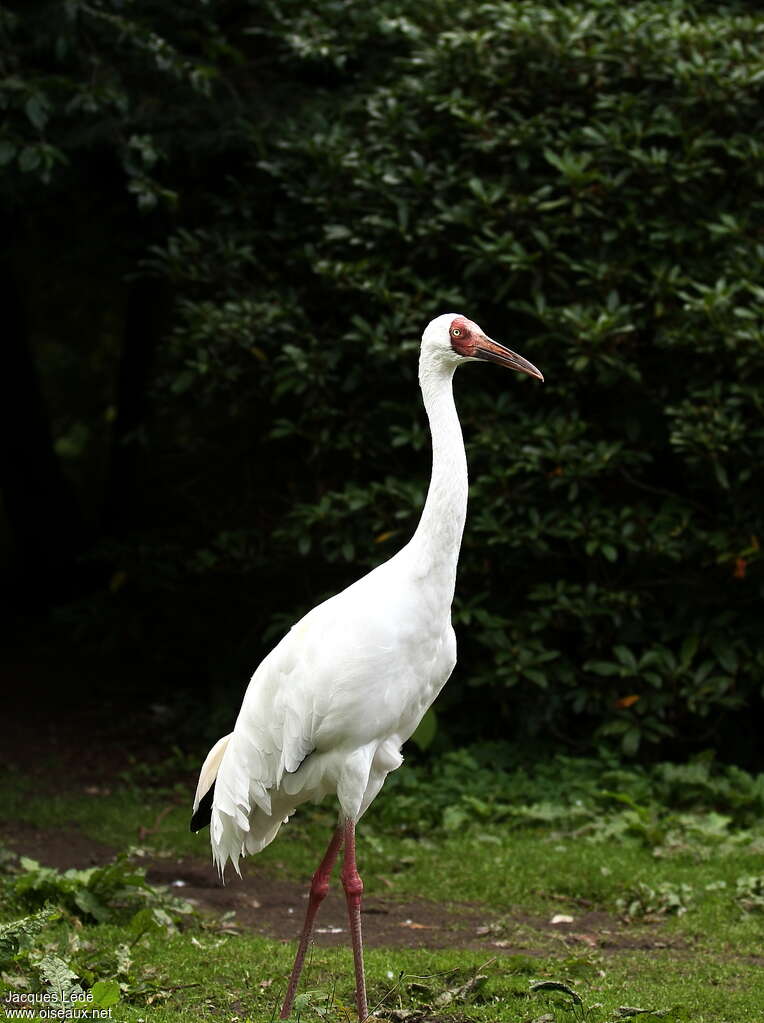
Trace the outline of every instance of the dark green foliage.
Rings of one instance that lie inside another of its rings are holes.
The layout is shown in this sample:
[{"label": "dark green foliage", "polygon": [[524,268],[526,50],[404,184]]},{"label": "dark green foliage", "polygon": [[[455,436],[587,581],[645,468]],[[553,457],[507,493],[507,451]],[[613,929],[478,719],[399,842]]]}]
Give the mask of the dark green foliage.
[{"label": "dark green foliage", "polygon": [[[3,979],[27,995],[42,991],[54,1005],[64,1002],[64,1010],[72,1011],[73,1006],[107,1009],[124,998],[153,1001],[166,996],[154,966],[132,975],[132,952],[141,940],[160,934],[164,940],[176,932],[179,915],[192,913],[191,904],[147,883],[144,870],[133,866],[126,855],[119,855],[112,864],[80,870],[72,868],[63,873],[22,856],[18,867],[2,878],[3,912],[37,910],[22,918],[0,923],[0,964],[4,970]],[[103,924],[90,932],[107,931],[106,939],[82,940],[84,927]],[[116,943],[114,933],[120,933],[129,943]]]},{"label": "dark green foliage", "polygon": [[[50,183],[101,188],[99,178],[118,166],[125,176],[127,189],[141,210],[176,202],[179,194],[164,182],[167,162],[185,150],[202,148],[192,132],[210,132],[211,97],[218,72],[211,59],[220,43],[220,33],[188,3],[178,3],[162,15],[158,7],[146,4],[139,17],[129,17],[123,4],[110,2],[85,3],[77,0],[66,4],[42,3],[7,5],[0,14],[0,40],[3,49],[0,106],[4,112],[0,151],[5,197],[21,198],[24,189]],[[90,158],[91,166],[78,165],[84,153]]]},{"label": "dark green foliage", "polygon": [[[42,179],[96,145],[109,150],[141,206],[175,207],[175,225],[142,247],[142,268],[172,289],[175,304],[153,382],[158,418],[141,434],[150,446],[142,480],[151,496],[120,541],[101,545],[112,587],[65,614],[85,638],[121,629],[124,644],[160,652],[167,677],[200,671],[237,701],[248,670],[298,614],[396,551],[415,527],[427,485],[429,440],[416,388],[417,338],[429,318],[447,309],[462,311],[541,367],[545,386],[475,365],[460,371],[456,384],[473,482],[455,609],[461,663],[438,703],[440,745],[474,736],[560,742],[583,751],[613,743],[630,755],[650,744],[676,756],[714,744],[727,756],[754,760],[764,659],[761,642],[762,556],[764,211],[763,16],[752,5],[653,0],[629,4],[513,2],[357,5],[349,2],[230,4],[208,12],[195,6],[104,3],[67,5],[34,50],[22,19],[6,13],[0,26],[27,59],[8,65],[19,81],[2,92],[9,115],[0,153],[18,180]],[[39,53],[59,34],[59,75]]]},{"label": "dark green foliage", "polygon": [[159,927],[171,931],[175,928],[172,915],[191,912],[191,905],[148,883],[143,869],[132,865],[126,856],[120,856],[108,865],[79,870],[72,868],[62,873],[23,856],[20,861],[20,870],[3,878],[2,884],[5,901],[17,908],[40,913],[46,905],[55,905],[86,922],[102,923],[129,919],[136,934]]},{"label": "dark green foliage", "polygon": [[[431,315],[460,308],[544,369],[545,388],[469,366],[455,385],[471,456],[471,506],[457,591],[456,623],[461,645],[461,665],[439,704],[451,733],[556,733],[586,746],[595,735],[634,753],[642,743],[707,744],[721,714],[732,721],[762,692],[760,516],[764,444],[762,296],[762,17],[740,8],[653,1],[635,4],[442,3],[436,11],[363,12],[337,2],[309,15],[294,9],[270,30],[289,49],[289,69],[331,69],[337,81],[273,128],[268,152],[221,202],[216,228],[177,234],[157,258],[182,295],[166,362],[169,390],[195,404],[230,405],[235,430],[250,430],[253,463],[268,468],[258,499],[207,541],[192,563],[201,572],[280,566],[283,621],[358,571],[388,557],[411,534],[426,487],[428,437],[415,389],[416,337]],[[388,56],[366,75],[342,69],[380,45]],[[262,209],[263,187],[277,195],[276,209]],[[292,573],[311,580],[304,588],[285,583]]]},{"label": "dark green foliage", "polygon": [[[764,816],[764,774],[752,775],[736,767],[716,765],[704,757],[685,764],[659,763],[649,766],[624,766],[614,758],[587,758],[558,755],[527,767],[510,758],[506,746],[489,744],[446,753],[428,765],[411,765],[388,776],[384,799],[377,801],[369,812],[369,822],[385,833],[403,832],[420,837],[437,833],[462,831],[470,825],[489,826],[500,821],[510,828],[555,826],[612,839],[629,837],[651,847],[678,846],[673,830],[694,841],[720,843],[730,829],[756,827]],[[685,816],[707,814],[705,823]]]}]

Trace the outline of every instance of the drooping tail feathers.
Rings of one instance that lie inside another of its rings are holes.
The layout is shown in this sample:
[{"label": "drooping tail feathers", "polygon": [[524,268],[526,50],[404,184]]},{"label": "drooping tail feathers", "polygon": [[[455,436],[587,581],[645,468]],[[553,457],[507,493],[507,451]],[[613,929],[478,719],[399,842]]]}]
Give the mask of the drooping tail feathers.
[{"label": "drooping tail feathers", "polygon": [[202,767],[194,799],[192,816],[190,826],[191,831],[197,832],[210,823],[216,777],[231,734],[220,738],[209,752]]},{"label": "drooping tail feathers", "polygon": [[191,830],[196,832],[209,824],[213,858],[222,877],[228,859],[240,875],[238,860],[242,856],[259,852],[273,840],[282,824],[294,812],[295,800],[278,792],[271,793],[257,776],[259,771],[250,772],[247,762],[241,755],[243,742],[232,733],[218,741],[208,754],[202,767],[194,801]]}]

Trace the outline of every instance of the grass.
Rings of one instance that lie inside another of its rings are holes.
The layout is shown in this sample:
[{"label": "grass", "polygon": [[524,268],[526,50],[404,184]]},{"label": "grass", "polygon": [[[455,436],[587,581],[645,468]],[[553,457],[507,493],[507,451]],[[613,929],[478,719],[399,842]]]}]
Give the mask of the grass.
[{"label": "grass", "polygon": [[[722,956],[707,957],[700,948],[679,956],[675,951],[629,950],[614,956],[544,956],[532,959],[489,957],[474,951],[421,951],[370,949],[366,958],[370,1003],[413,1014],[479,970],[488,978],[477,1000],[469,999],[439,1010],[441,1018],[508,1021],[531,1020],[550,1014],[555,1023],[579,1020],[596,1023],[618,1019],[623,1006],[674,1012],[667,1017],[701,1023],[721,1021],[755,1021],[764,1018],[764,993],[760,964],[731,961]],[[143,940],[134,950],[132,974],[139,979],[159,978],[148,994],[119,1004],[119,1020],[136,1021],[149,1019],[157,1023],[211,1019],[266,1021],[276,1018],[292,956],[291,947],[245,936],[218,938],[202,933],[193,945],[187,932],[170,937],[157,935]],[[303,983],[302,1020],[352,1019],[352,959],[346,949],[314,949]],[[84,928],[81,940],[117,945],[125,936],[118,927]],[[579,1007],[564,992],[532,992],[532,984],[549,979],[568,985],[583,1001]]]},{"label": "grass", "polygon": [[[360,862],[367,890],[388,900],[422,898],[440,904],[462,900],[482,904],[490,931],[480,948],[366,950],[369,996],[385,1018],[414,1023],[419,1019],[562,1023],[611,1023],[627,1019],[695,1023],[752,1023],[764,1019],[764,829],[756,820],[761,789],[749,775],[733,788],[711,764],[696,773],[691,800],[677,774],[667,789],[665,774],[569,760],[532,779],[519,770],[491,771],[491,782],[457,756],[443,775],[409,767],[410,777],[386,790],[359,829]],[[4,967],[3,983],[45,987],[41,956],[58,956],[86,988],[97,981],[121,984],[113,1019],[175,1021],[217,1019],[254,1023],[276,1018],[294,947],[167,912],[153,921],[146,917],[97,924],[73,910],[69,904]],[[92,796],[73,791],[48,796],[16,774],[7,774],[0,788],[3,829],[12,833],[14,822],[72,828],[121,850],[137,843],[153,854],[208,857],[208,836],[188,833],[187,784],[157,765],[157,777],[126,774]],[[349,949],[314,948],[296,1013],[303,1021],[352,1019],[352,964]],[[281,878],[308,879],[335,819],[331,810],[307,807],[288,824],[284,835],[258,857],[257,867]],[[8,874],[3,920],[38,908],[19,899],[17,874]],[[574,940],[542,925],[555,913],[570,915],[585,934]],[[619,789],[608,787],[612,771],[619,772]],[[153,829],[157,829],[138,841],[140,827]]]},{"label": "grass", "polygon": [[[616,1018],[620,1007],[629,1006],[665,1010],[679,1007],[676,1018],[699,1023],[721,1020],[756,1020],[764,1018],[764,996],[758,967],[719,962],[695,976],[687,958],[668,953],[632,951],[613,959],[543,957],[529,964],[495,961],[486,965],[486,957],[475,952],[378,950],[369,950],[366,964],[371,1006],[384,999],[385,1009],[414,1010],[455,985],[454,970],[460,978],[480,969],[488,978],[478,1000],[441,1010],[443,1017],[514,1021],[538,1018],[549,1012],[559,1021],[580,1019],[598,1023]],[[255,938],[229,937],[221,943],[202,938],[198,947],[190,947],[186,935],[143,942],[134,967],[138,972],[161,965],[162,973],[172,978],[174,990],[152,1004],[149,1018],[160,1023],[208,1018],[270,1020],[278,1016],[284,976],[291,967],[292,949]],[[331,1019],[352,1018],[352,960],[348,950],[315,950],[304,981],[303,1019],[319,1019],[323,1009]],[[577,1007],[565,993],[531,993],[532,982],[547,979],[560,980],[579,992],[584,1006]],[[135,1021],[148,1018],[146,1005],[120,1005],[120,1019]],[[116,942],[120,935],[113,929],[111,939]]]}]

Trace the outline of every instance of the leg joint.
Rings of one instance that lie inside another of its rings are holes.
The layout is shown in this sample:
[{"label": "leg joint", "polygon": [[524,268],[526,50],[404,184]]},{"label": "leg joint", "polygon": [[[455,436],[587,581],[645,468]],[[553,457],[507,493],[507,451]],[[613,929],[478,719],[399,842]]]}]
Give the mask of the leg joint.
[{"label": "leg joint", "polygon": [[348,896],[360,896],[363,892],[364,888],[362,880],[358,872],[354,871],[347,873],[343,871],[341,875],[342,883],[345,891]]},{"label": "leg joint", "polygon": [[328,876],[324,873],[317,871],[313,877],[310,889],[310,897],[312,901],[323,901],[329,890],[329,883]]}]

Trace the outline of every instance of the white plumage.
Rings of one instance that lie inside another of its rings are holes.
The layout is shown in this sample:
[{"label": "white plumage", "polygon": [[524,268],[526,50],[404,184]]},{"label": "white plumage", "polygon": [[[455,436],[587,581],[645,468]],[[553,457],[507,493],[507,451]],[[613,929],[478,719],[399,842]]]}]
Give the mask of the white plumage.
[{"label": "white plumage", "polygon": [[[452,376],[458,363],[478,359],[494,361],[542,379],[540,372],[523,358],[487,338],[475,323],[457,314],[443,314],[430,323],[423,334],[418,374],[433,441],[432,477],[420,523],[412,539],[394,557],[304,616],[266,657],[252,676],[233,732],[217,742],[204,761],[194,803],[195,815],[213,790],[209,814],[213,857],[222,874],[229,859],[237,871],[240,856],[258,852],[274,839],[281,826],[301,803],[336,793],[342,821],[353,827],[378,793],[388,773],[402,764],[401,745],[408,739],[450,675],[456,662],[456,642],[450,619],[457,563],[467,506],[467,469],[462,435],[452,395]],[[365,1016],[365,995],[357,976],[359,1016]],[[306,943],[312,924],[310,912],[303,937]],[[291,1008],[288,994],[282,1017]]]}]

